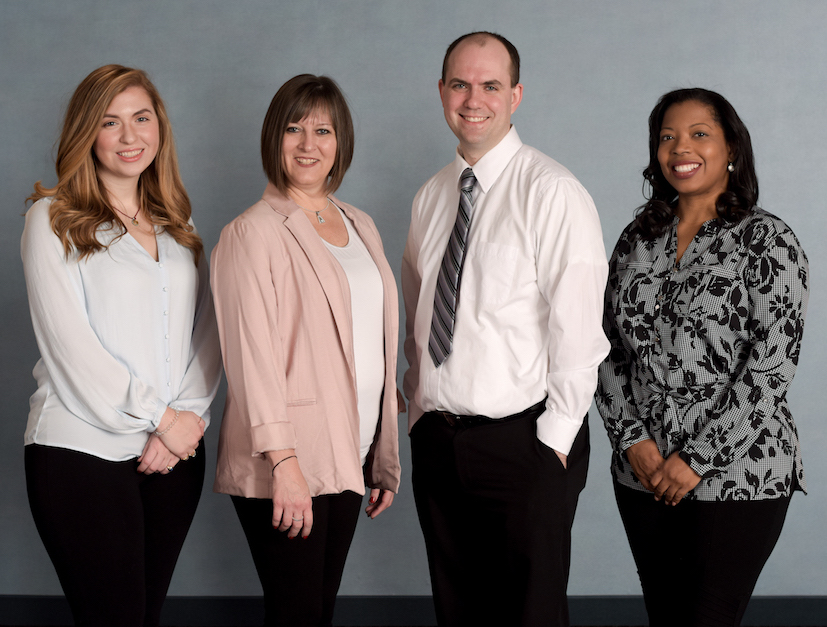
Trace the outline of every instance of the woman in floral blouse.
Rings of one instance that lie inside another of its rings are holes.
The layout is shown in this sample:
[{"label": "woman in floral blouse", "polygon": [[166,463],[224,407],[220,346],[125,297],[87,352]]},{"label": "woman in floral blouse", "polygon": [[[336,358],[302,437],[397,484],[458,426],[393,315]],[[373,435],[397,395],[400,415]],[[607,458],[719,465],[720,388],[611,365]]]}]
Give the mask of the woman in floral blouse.
[{"label": "woman in floral blouse", "polygon": [[643,173],[651,188],[651,197],[621,236],[611,257],[604,326],[613,350],[600,368],[596,400],[614,450],[612,465],[617,501],[638,570],[651,625],[739,625],[754,585],[780,534],[793,490],[805,490],[798,435],[785,397],[798,363],[808,295],[808,261],[795,235],[782,220],[757,207],[758,187],[749,133],[730,104],[720,94],[701,89],[682,89],[663,95],[649,118],[650,163]]}]

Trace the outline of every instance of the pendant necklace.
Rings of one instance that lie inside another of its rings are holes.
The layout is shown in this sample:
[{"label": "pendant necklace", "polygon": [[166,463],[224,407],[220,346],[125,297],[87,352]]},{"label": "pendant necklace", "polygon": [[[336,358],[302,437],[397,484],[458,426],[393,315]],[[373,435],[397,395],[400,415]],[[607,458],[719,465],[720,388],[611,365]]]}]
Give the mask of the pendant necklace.
[{"label": "pendant necklace", "polygon": [[307,212],[315,213],[316,218],[320,224],[324,224],[326,221],[320,214],[330,206],[333,202],[327,197],[327,204],[322,209],[317,211],[315,210],[311,210],[307,209],[296,203],[300,208]]},{"label": "pendant necklace", "polygon": [[137,220],[137,216],[140,212],[140,208],[136,212],[134,216],[130,216],[116,207],[114,207],[116,211],[117,211],[123,215],[131,220],[132,225],[137,226],[139,225],[139,221]]}]

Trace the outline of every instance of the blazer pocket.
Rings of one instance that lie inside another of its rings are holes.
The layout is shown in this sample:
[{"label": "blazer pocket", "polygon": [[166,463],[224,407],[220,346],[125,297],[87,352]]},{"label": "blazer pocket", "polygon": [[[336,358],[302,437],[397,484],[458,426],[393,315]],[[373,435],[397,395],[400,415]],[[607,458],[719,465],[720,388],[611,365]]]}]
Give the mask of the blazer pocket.
[{"label": "blazer pocket", "polygon": [[297,399],[291,400],[286,403],[287,407],[294,407],[310,405],[316,405],[316,398],[305,398],[303,399]]}]

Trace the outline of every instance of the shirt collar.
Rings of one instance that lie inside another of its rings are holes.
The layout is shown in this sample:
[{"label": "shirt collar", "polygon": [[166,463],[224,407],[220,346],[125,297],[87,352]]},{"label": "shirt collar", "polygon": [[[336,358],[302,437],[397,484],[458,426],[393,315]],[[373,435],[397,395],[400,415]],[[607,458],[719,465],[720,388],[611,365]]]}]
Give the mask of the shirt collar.
[{"label": "shirt collar", "polygon": [[471,167],[477,180],[478,188],[486,194],[502,173],[510,161],[523,144],[518,135],[515,127],[513,124],[505,137],[493,148],[480,158],[474,166],[470,166],[457,151],[454,163],[455,175],[458,182],[462,173],[466,168]]}]

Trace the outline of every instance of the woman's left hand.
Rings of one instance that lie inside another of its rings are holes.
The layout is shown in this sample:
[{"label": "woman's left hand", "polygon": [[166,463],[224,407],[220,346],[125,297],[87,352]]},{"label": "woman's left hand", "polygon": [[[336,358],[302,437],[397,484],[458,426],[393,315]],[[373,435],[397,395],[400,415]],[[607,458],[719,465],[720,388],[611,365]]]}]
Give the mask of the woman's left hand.
[{"label": "woman's left hand", "polygon": [[369,503],[365,511],[370,518],[373,519],[386,509],[391,506],[394,498],[394,493],[389,490],[382,490],[378,488],[371,489]]},{"label": "woman's left hand", "polygon": [[141,455],[138,459],[139,465],[136,470],[147,475],[157,473],[165,475],[169,473],[180,460],[177,456],[172,453],[164,444],[161,438],[150,435]]},{"label": "woman's left hand", "polygon": [[667,505],[677,505],[686,493],[693,489],[700,482],[701,478],[680,456],[678,452],[674,452],[668,457],[660,468],[651,479],[654,490],[656,500],[664,500]]}]

